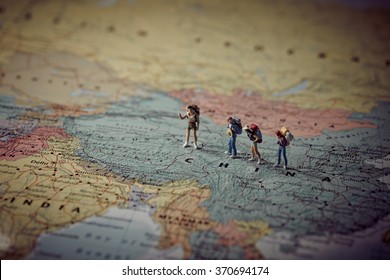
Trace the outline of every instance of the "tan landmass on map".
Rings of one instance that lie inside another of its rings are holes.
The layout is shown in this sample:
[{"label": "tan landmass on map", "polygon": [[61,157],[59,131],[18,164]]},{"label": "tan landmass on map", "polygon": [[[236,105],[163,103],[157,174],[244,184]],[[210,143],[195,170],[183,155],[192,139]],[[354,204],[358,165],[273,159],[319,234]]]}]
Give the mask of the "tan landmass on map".
[{"label": "tan landmass on map", "polygon": [[67,115],[78,116],[83,115],[104,113],[107,104],[124,100],[128,97],[137,93],[131,84],[125,79],[121,79],[106,65],[84,59],[71,54],[59,53],[45,53],[41,54],[21,53],[16,53],[10,58],[9,63],[3,66],[3,71],[7,74],[1,79],[0,89],[2,94],[14,97],[19,104],[34,106],[41,106],[46,105],[46,108],[51,109],[52,113],[48,113],[49,116],[56,117]]},{"label": "tan landmass on map", "polygon": [[[390,63],[389,59],[390,39],[389,10],[369,9],[355,9],[351,7],[314,1],[300,1],[298,6],[294,1],[250,1],[200,0],[196,2],[176,0],[164,1],[115,1],[105,5],[89,1],[17,1],[1,1],[5,11],[0,17],[3,23],[0,32],[0,58],[1,68],[13,63],[12,58],[16,52],[40,53],[55,52],[66,52],[109,67],[121,78],[143,87],[153,88],[167,92],[184,88],[201,88],[216,94],[231,95],[237,88],[257,92],[267,100],[288,101],[302,108],[336,108],[351,111],[369,112],[381,100],[390,101]],[[90,85],[99,86],[106,92],[107,80],[98,80]],[[65,88],[77,87],[73,72],[64,71],[73,79]],[[46,70],[35,69],[46,82],[49,77]],[[288,90],[299,85],[303,82],[307,84],[297,92]],[[14,79],[14,73],[5,71],[5,79]],[[26,80],[36,76],[33,71],[27,74]],[[41,100],[51,100],[42,93]],[[24,81],[25,85],[33,83]]]},{"label": "tan landmass on map", "polygon": [[185,259],[189,258],[192,252],[192,248],[189,241],[191,234],[197,231],[203,231],[212,230],[218,234],[220,239],[217,243],[227,246],[239,245],[243,245],[246,256],[250,259],[258,259],[262,258],[260,252],[255,248],[254,243],[259,239],[270,231],[266,224],[260,221],[252,221],[248,222],[240,221],[236,221],[226,224],[222,224],[210,219],[207,209],[201,206],[201,203],[210,198],[211,190],[207,187],[201,187],[196,181],[190,180],[184,181],[175,181],[166,183],[160,186],[156,186],[136,183],[145,193],[156,195],[147,201],[147,204],[156,206],[156,211],[152,218],[162,226],[162,231],[160,241],[160,247],[164,249],[177,245],[182,245]]},{"label": "tan landmass on map", "polygon": [[191,255],[192,249],[189,240],[190,234],[196,231],[201,231],[208,230],[216,226],[216,222],[209,220],[207,209],[199,205],[209,197],[212,191],[207,187],[200,187],[196,181],[176,181],[157,186],[137,184],[144,192],[157,195],[146,202],[151,205],[155,205],[156,209],[153,219],[163,226],[160,241],[160,247],[163,249],[178,245],[182,246],[184,253],[184,259],[188,259]]},{"label": "tan landmass on map", "polygon": [[127,205],[129,198],[130,185],[119,182],[111,176],[105,176],[88,171],[81,167],[83,160],[72,153],[78,146],[78,141],[73,138],[49,138],[48,143],[48,148],[28,157],[24,157],[14,161],[0,160],[0,175],[2,184],[1,189],[3,194],[0,201],[0,259],[13,259],[25,257],[34,247],[38,237],[45,232],[53,231],[84,220],[89,217],[103,214],[109,207]]},{"label": "tan landmass on map", "polygon": [[245,255],[245,259],[262,259],[263,257],[255,246],[256,241],[265,235],[269,234],[271,231],[267,224],[261,221],[231,221],[225,225],[219,225],[213,230],[219,234],[221,240],[220,242],[228,247],[233,246],[239,246],[244,249]]}]

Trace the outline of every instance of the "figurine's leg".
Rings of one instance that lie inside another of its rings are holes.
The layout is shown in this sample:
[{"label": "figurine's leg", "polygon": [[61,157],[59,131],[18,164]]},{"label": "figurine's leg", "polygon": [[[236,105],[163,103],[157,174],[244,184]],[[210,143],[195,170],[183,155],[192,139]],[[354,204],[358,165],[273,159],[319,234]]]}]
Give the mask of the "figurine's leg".
[{"label": "figurine's leg", "polygon": [[228,143],[228,149],[227,154],[231,155],[232,153],[232,137],[230,137]]},{"label": "figurine's leg", "polygon": [[231,144],[232,148],[233,156],[236,156],[237,155],[236,142],[237,135],[234,133],[231,138],[232,140],[232,144],[231,142],[232,146]]},{"label": "figurine's leg", "polygon": [[194,143],[194,148],[197,149],[198,149],[197,142],[197,133],[195,128],[193,129]]},{"label": "figurine's leg", "polygon": [[184,144],[183,145],[184,148],[189,146],[188,142],[189,142],[190,131],[188,128],[186,131],[186,140]]},{"label": "figurine's leg", "polygon": [[252,142],[251,147],[251,158],[248,160],[251,161],[255,160],[254,155],[254,146]]},{"label": "figurine's leg", "polygon": [[258,149],[257,144],[258,143],[254,143],[254,150],[258,158],[258,162],[256,163],[260,164],[261,162],[261,155]]},{"label": "figurine's leg", "polygon": [[288,164],[287,160],[286,151],[286,147],[283,147],[283,155],[285,164],[284,167],[287,168],[287,164]]},{"label": "figurine's leg", "polygon": [[281,156],[282,148],[279,144],[278,147],[278,162],[273,166],[275,167],[279,167],[280,166]]}]

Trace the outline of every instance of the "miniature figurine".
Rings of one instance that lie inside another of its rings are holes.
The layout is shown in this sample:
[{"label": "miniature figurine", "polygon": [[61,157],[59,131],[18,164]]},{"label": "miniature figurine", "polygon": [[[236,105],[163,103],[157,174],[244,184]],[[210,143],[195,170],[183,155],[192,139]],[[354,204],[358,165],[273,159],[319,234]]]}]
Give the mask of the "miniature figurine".
[{"label": "miniature figurine", "polygon": [[278,162],[273,166],[275,167],[279,167],[281,162],[281,154],[283,151],[284,163],[285,163],[283,168],[286,169],[287,169],[287,164],[288,164],[287,160],[286,151],[286,147],[288,144],[286,137],[283,134],[280,130],[278,130],[275,132],[278,139],[277,144],[279,145],[278,152]]},{"label": "miniature figurine", "polygon": [[243,128],[246,132],[248,137],[252,142],[251,149],[251,159],[250,157],[249,161],[254,161],[255,159],[255,154],[257,155],[258,159],[258,160],[257,164],[261,164],[261,155],[259,151],[258,150],[257,145],[258,143],[262,143],[262,134],[260,128],[255,124],[250,124],[252,125],[247,125]]},{"label": "miniature figurine", "polygon": [[227,119],[228,124],[227,131],[227,135],[229,136],[228,147],[228,151],[224,152],[229,155],[230,155],[230,158],[236,158],[237,156],[236,141],[237,135],[242,133],[242,128],[241,121],[240,119],[235,117],[229,116]]},{"label": "miniature figurine", "polygon": [[193,144],[195,149],[198,149],[197,142],[197,131],[199,128],[200,122],[199,118],[200,112],[200,108],[196,105],[189,105],[186,107],[187,111],[186,115],[181,115],[181,113],[178,114],[179,118],[183,120],[183,119],[187,118],[188,120],[188,126],[186,132],[186,140],[183,146],[185,148],[190,146],[189,144],[190,130],[193,129],[194,144]]}]

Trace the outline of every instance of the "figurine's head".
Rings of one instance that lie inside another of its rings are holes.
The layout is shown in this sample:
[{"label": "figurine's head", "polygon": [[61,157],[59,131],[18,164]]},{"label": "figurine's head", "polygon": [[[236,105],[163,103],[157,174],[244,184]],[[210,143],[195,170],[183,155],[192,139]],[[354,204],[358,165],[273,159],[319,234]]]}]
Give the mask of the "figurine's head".
[{"label": "figurine's head", "polygon": [[188,112],[192,115],[197,114],[199,115],[200,108],[196,105],[189,105],[186,107],[187,111]]},{"label": "figurine's head", "polygon": [[243,128],[244,131],[246,132],[250,132],[251,134],[252,131],[249,125],[245,125]]},{"label": "figurine's head", "polygon": [[279,139],[280,138],[284,136],[283,135],[281,131],[277,130],[275,133]]},{"label": "figurine's head", "polygon": [[192,106],[190,105],[189,104],[186,108],[188,113],[191,113],[189,114],[194,115],[195,113],[195,112]]},{"label": "figurine's head", "polygon": [[231,124],[233,120],[234,119],[230,116],[227,117],[227,122]]}]

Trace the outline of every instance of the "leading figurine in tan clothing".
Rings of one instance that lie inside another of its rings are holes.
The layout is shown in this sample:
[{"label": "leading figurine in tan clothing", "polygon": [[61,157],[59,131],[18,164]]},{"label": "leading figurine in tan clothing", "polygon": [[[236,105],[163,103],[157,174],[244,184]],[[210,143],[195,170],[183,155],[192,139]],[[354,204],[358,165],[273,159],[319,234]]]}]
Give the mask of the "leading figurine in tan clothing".
[{"label": "leading figurine in tan clothing", "polygon": [[199,128],[200,121],[199,118],[200,112],[200,108],[196,105],[189,105],[186,107],[187,111],[186,115],[181,115],[181,113],[178,114],[179,118],[183,120],[187,118],[188,120],[188,126],[186,130],[186,140],[183,146],[185,148],[190,146],[189,143],[190,130],[193,129],[194,143],[194,145],[193,143],[195,149],[198,149],[197,140],[197,131]]}]

